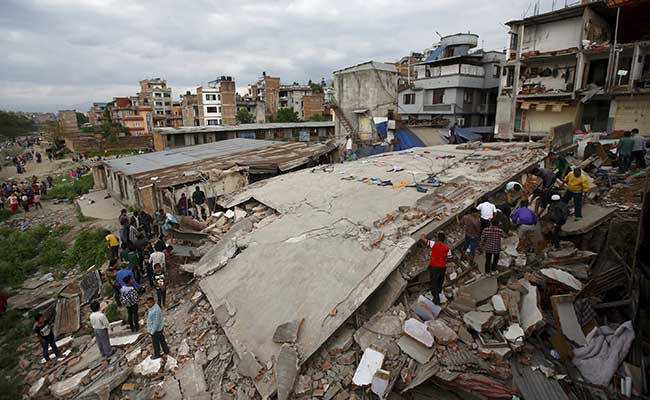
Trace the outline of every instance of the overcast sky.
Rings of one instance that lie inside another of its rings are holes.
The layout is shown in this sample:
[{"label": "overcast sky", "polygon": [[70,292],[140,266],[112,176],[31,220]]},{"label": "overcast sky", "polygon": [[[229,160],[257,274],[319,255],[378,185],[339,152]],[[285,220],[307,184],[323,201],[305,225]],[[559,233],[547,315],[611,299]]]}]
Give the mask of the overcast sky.
[{"label": "overcast sky", "polygon": [[[443,35],[469,31],[480,35],[479,43],[490,49],[503,50],[507,41],[505,22],[522,16],[532,0],[437,0],[421,1],[369,0],[305,0],[301,1],[247,0],[0,0],[0,109],[35,111],[53,111],[71,107],[85,112],[92,101],[110,101],[112,97],[132,95],[138,91],[138,80],[148,77],[164,77],[173,89],[174,100],[187,90],[221,75],[233,75],[240,93],[263,72],[281,77],[283,83],[317,81],[324,77],[330,81],[332,71],[372,59],[379,61],[395,61],[404,55],[430,47],[438,38],[436,31]],[[542,10],[549,7],[552,0],[543,0]]]}]

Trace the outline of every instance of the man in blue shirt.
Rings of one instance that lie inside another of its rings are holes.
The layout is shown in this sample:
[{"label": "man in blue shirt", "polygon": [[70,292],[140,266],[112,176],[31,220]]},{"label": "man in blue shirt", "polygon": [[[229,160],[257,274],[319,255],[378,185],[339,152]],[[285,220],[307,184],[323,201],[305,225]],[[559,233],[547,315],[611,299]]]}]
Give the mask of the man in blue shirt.
[{"label": "man in blue shirt", "polygon": [[146,304],[149,310],[147,314],[146,328],[148,333],[151,334],[153,346],[153,359],[157,359],[161,357],[160,351],[162,346],[163,352],[169,356],[170,352],[163,333],[164,324],[162,311],[159,305],[156,304],[153,297],[147,297]]},{"label": "man in blue shirt", "polygon": [[521,207],[515,211],[511,218],[513,223],[518,226],[517,231],[519,238],[519,244],[518,249],[528,250],[532,244],[537,250],[543,239],[538,224],[538,219],[534,212],[528,208],[528,200],[522,200],[520,204]]},{"label": "man in blue shirt", "polygon": [[116,278],[119,283],[122,287],[126,286],[126,283],[125,278],[130,275],[134,287],[139,290],[140,286],[138,282],[136,281],[132,271],[126,267],[129,266],[125,263],[122,263],[119,270],[116,275]]}]

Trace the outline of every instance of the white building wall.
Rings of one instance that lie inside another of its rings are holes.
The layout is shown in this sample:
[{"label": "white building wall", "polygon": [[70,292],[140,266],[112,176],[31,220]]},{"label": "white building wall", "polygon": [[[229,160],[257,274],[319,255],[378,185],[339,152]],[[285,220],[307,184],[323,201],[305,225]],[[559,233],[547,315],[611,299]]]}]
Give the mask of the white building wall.
[{"label": "white building wall", "polygon": [[579,48],[581,44],[582,26],[582,17],[576,17],[564,20],[551,22],[544,24],[529,26],[525,26],[522,50],[522,54],[533,51],[545,52],[570,48],[574,47]]}]

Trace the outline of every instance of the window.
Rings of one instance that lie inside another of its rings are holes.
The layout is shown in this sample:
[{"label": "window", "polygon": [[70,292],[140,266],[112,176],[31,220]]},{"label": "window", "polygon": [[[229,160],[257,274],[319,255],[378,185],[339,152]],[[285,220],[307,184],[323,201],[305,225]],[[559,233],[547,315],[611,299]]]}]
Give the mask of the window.
[{"label": "window", "polygon": [[218,110],[217,106],[208,106],[206,109],[207,113],[215,113],[219,112],[216,110]]},{"label": "window", "polygon": [[218,121],[218,125],[222,125],[222,120],[220,119],[216,120]]},{"label": "window", "polygon": [[506,87],[512,87],[514,82],[514,66],[512,66],[507,68],[507,72]]},{"label": "window", "polygon": [[432,95],[432,104],[441,104],[443,103],[444,89],[434,89]]},{"label": "window", "polygon": [[208,119],[207,121],[207,125],[212,126],[219,125],[219,120],[217,119]]},{"label": "window", "polygon": [[208,101],[215,101],[217,98],[218,97],[214,94],[206,94],[205,96],[205,100]]},{"label": "window", "polygon": [[162,110],[156,110],[156,115],[164,115],[164,111]]},{"label": "window", "polygon": [[473,99],[473,93],[471,90],[467,89],[465,89],[463,93],[463,98],[464,104],[471,104]]},{"label": "window", "polygon": [[449,47],[445,48],[443,57],[445,58],[454,56],[454,47]]},{"label": "window", "polygon": [[493,77],[495,78],[499,78],[500,76],[501,69],[500,65],[494,64],[494,72]]},{"label": "window", "polygon": [[425,77],[431,77],[431,69],[430,71],[429,67],[425,67]]},{"label": "window", "polygon": [[221,101],[221,97],[220,94],[217,94],[217,100],[220,101]]},{"label": "window", "polygon": [[157,97],[162,97],[162,94],[160,93],[154,93],[154,96]]},{"label": "window", "polygon": [[516,50],[517,48],[518,38],[518,34],[514,33],[511,33],[510,40],[510,49],[512,50]]},{"label": "window", "polygon": [[218,109],[218,113],[221,113],[222,110],[220,105],[217,109]]},{"label": "window", "polygon": [[164,97],[168,97],[167,98],[171,97],[170,94],[171,93],[164,93]]},{"label": "window", "polygon": [[414,93],[412,94],[404,94],[403,97],[403,103],[406,104],[415,104],[415,95]]},{"label": "window", "polygon": [[153,104],[158,107],[162,107],[164,103],[161,101],[157,101]]}]

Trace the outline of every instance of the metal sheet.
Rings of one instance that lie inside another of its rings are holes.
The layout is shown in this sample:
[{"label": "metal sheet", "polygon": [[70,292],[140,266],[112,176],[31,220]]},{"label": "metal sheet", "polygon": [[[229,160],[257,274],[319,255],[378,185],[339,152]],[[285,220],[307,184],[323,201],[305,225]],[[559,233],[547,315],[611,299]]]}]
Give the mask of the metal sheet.
[{"label": "metal sheet", "polygon": [[54,327],[56,336],[64,336],[72,334],[80,329],[80,300],[78,296],[75,296],[71,298],[60,298],[57,303],[56,308],[55,325]]},{"label": "metal sheet", "polygon": [[547,378],[540,370],[534,371],[529,367],[520,364],[515,367],[516,361],[511,362],[514,385],[520,390],[524,400],[570,400],[557,380]]}]

